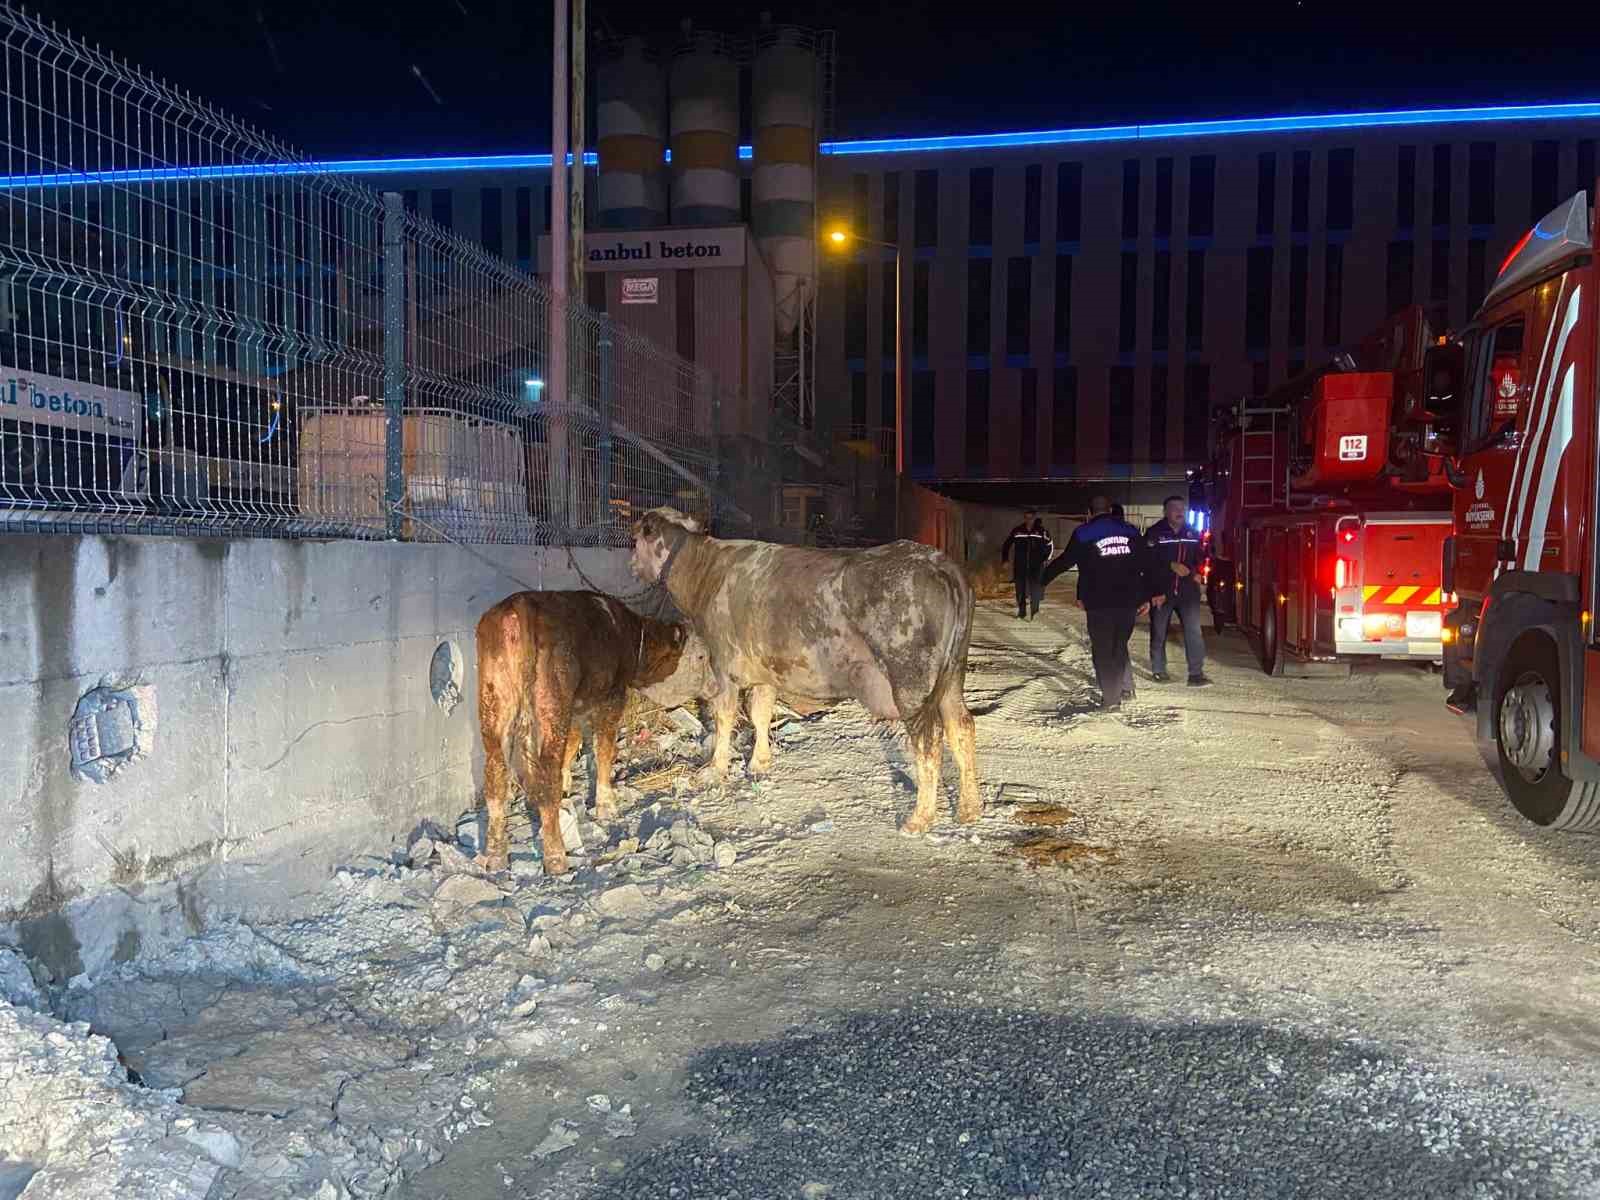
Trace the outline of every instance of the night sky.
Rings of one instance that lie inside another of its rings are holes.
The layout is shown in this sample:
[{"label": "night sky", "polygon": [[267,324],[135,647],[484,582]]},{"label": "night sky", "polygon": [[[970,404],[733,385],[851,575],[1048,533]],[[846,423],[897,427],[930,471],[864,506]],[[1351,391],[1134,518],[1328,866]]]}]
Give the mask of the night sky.
[{"label": "night sky", "polygon": [[[595,30],[671,34],[687,14],[702,28],[741,32],[769,5],[775,20],[836,29],[839,49],[837,132],[843,137],[966,132],[1360,109],[1600,99],[1587,39],[1558,33],[1541,43],[1535,29],[1510,46],[1496,38],[1510,23],[1461,18],[1452,32],[1440,17],[1397,6],[1288,1],[1274,5],[1038,3],[1004,6],[1004,28],[987,28],[979,18],[1002,13],[1001,7],[795,0],[787,7],[761,0],[670,4],[591,0],[588,19]],[[529,150],[549,147],[550,8],[536,0],[434,0],[431,4],[301,0],[46,0],[45,13],[61,24],[319,157]]]}]

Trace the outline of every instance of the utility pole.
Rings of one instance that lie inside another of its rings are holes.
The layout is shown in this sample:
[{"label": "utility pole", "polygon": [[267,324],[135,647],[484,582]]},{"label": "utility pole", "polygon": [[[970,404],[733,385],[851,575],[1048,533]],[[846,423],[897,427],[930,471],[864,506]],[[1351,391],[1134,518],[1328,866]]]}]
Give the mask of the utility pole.
[{"label": "utility pole", "polygon": [[[585,161],[586,75],[586,0],[571,0],[571,20],[569,50],[570,72],[570,106],[572,170],[570,181],[569,231],[571,244],[569,265],[571,274],[569,293],[574,313],[587,304],[584,242],[586,175]],[[588,321],[575,321],[571,324],[571,393],[575,401],[585,400],[587,389],[584,385],[587,371],[591,365]],[[574,441],[569,441],[567,510],[572,523],[588,522],[592,517],[581,512],[579,498],[582,488],[583,465]]]},{"label": "utility pole", "polygon": [[549,370],[544,390],[548,412],[546,429],[549,477],[547,491],[553,524],[563,533],[570,527],[569,492],[569,439],[567,413],[570,402],[571,373],[568,366],[568,339],[571,328],[569,289],[572,249],[569,233],[570,205],[567,164],[569,125],[568,102],[568,0],[554,0],[552,99],[552,209],[550,289],[551,293]]}]

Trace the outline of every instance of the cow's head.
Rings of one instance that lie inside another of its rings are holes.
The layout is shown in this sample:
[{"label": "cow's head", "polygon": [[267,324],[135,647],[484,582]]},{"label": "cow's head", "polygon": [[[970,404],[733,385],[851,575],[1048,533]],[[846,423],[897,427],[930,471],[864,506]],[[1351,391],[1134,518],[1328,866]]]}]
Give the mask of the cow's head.
[{"label": "cow's head", "polygon": [[633,547],[630,564],[633,574],[641,581],[654,584],[660,580],[669,556],[685,535],[703,533],[703,528],[698,521],[670,507],[658,507],[643,514],[633,525]]},{"label": "cow's head", "polygon": [[681,625],[662,625],[661,636],[646,638],[640,691],[650,700],[660,706],[669,709],[685,705],[699,698],[709,698],[711,676],[709,654],[703,640],[688,627]]}]

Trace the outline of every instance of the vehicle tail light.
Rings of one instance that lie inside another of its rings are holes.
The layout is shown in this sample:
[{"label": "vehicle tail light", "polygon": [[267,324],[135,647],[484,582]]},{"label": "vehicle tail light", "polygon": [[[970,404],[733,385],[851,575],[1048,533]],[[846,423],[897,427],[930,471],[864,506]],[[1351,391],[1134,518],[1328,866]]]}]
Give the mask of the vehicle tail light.
[{"label": "vehicle tail light", "polygon": [[1337,557],[1335,564],[1334,579],[1336,588],[1345,588],[1352,573],[1352,566],[1349,560],[1343,557]]}]

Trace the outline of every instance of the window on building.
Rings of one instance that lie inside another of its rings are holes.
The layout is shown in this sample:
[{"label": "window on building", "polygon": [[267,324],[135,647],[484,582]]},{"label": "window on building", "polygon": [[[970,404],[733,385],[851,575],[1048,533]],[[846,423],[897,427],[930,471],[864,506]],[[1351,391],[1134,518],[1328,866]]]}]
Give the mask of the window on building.
[{"label": "window on building", "polygon": [[1024,219],[1023,242],[1028,245],[1036,245],[1040,240],[1041,232],[1042,166],[1036,164],[1026,166],[1024,178]]},{"label": "window on building", "polygon": [[993,202],[994,171],[993,167],[973,168],[969,173],[969,245],[986,246],[992,244],[994,207]]},{"label": "window on building", "polygon": [[1030,367],[1022,369],[1019,374],[1019,417],[1018,432],[1019,462],[1023,473],[1030,475],[1037,474],[1038,422],[1037,396],[1038,390],[1038,370]]},{"label": "window on building", "polygon": [[1396,210],[1396,225],[1399,230],[1411,230],[1415,223],[1417,146],[1413,145],[1403,145],[1398,148]]},{"label": "window on building", "polygon": [[926,169],[915,172],[914,189],[914,237],[916,248],[936,247],[938,239],[938,174],[936,170]]},{"label": "window on building", "polygon": [[1027,257],[1012,257],[1008,261],[1006,327],[1007,355],[1026,355],[1030,347],[1032,259]]},{"label": "window on building", "polygon": [[1467,310],[1468,317],[1475,315],[1482,302],[1486,289],[1486,240],[1477,238],[1468,240],[1467,269],[1468,297]]},{"label": "window on building", "polygon": [[1187,257],[1185,313],[1185,345],[1188,352],[1198,352],[1202,347],[1204,332],[1205,266],[1205,252],[1191,249]]},{"label": "window on building", "polygon": [[1302,347],[1306,344],[1307,330],[1308,246],[1291,246],[1288,318],[1288,339],[1291,346]]},{"label": "window on building", "polygon": [[935,469],[935,374],[932,370],[915,371],[911,378],[910,415],[911,440],[910,451],[913,470],[926,473]]},{"label": "window on building", "polygon": [[990,352],[991,330],[991,308],[992,260],[985,258],[967,260],[968,282],[967,309],[967,353],[972,354],[986,354]]},{"label": "window on building", "polygon": [[752,220],[753,198],[753,180],[748,176],[740,179],[740,219],[742,223],[750,224]]},{"label": "window on building", "polygon": [[1070,365],[1055,368],[1052,378],[1052,416],[1051,465],[1062,468],[1071,466],[1076,460],[1077,377],[1075,368]]},{"label": "window on building", "polygon": [[1434,240],[1431,249],[1429,298],[1431,303],[1440,309],[1440,315],[1444,324],[1448,324],[1449,281],[1450,271],[1450,243],[1445,240]]},{"label": "window on building", "polygon": [[1070,354],[1071,340],[1073,257],[1067,254],[1058,254],[1055,259],[1053,349],[1056,354]]},{"label": "window on building", "polygon": [[1327,167],[1327,199],[1326,228],[1330,231],[1348,231],[1353,227],[1355,154],[1353,148],[1334,148],[1329,152]]},{"label": "window on building", "polygon": [[[865,263],[851,262],[846,267],[846,292],[845,325],[846,357],[853,359],[863,359],[866,353],[868,286],[867,268]],[[678,308],[682,308],[682,295],[678,299]]]},{"label": "window on building", "polygon": [[1132,367],[1114,366],[1109,370],[1109,429],[1107,459],[1108,465],[1125,465],[1133,462],[1134,394],[1134,372]]},{"label": "window on building", "polygon": [[1184,416],[1184,459],[1187,464],[1200,464],[1207,461],[1210,429],[1210,368],[1204,364],[1190,364],[1185,371]]},{"label": "window on building", "polygon": [[1158,364],[1151,368],[1150,384],[1149,433],[1149,462],[1153,464],[1164,464],[1167,457],[1168,375],[1168,367]]},{"label": "window on building", "polygon": [[863,173],[854,173],[851,178],[852,192],[851,224],[854,232],[859,235],[865,236],[870,234],[869,215],[869,177]]},{"label": "window on building", "polygon": [[1138,256],[1136,252],[1126,251],[1121,254],[1121,268],[1119,318],[1119,334],[1118,349],[1123,354],[1131,353],[1136,349],[1137,327],[1137,311],[1139,294],[1138,279]]},{"label": "window on building", "polygon": [[1057,170],[1056,241],[1061,242],[1077,242],[1081,240],[1082,189],[1082,163],[1058,163]]},{"label": "window on building", "polygon": [[889,262],[881,265],[881,295],[880,304],[881,352],[884,357],[892,357],[896,351],[896,324],[895,263]]},{"label": "window on building", "polygon": [[1214,155],[1197,155],[1190,158],[1188,232],[1191,237],[1212,237],[1214,232],[1216,159]]},{"label": "window on building", "polygon": [[1495,221],[1495,175],[1496,145],[1491,142],[1474,142],[1469,145],[1468,168],[1468,223],[1477,226],[1493,225]]},{"label": "window on building", "polygon": [[1273,274],[1273,252],[1271,247],[1256,247],[1247,250],[1247,272],[1245,306],[1246,346],[1252,350],[1265,349],[1269,343],[1272,306]]},{"label": "window on building", "polygon": [[1163,238],[1170,237],[1172,232],[1173,202],[1173,160],[1170,156],[1156,159],[1156,205],[1154,235]]},{"label": "window on building", "polygon": [[607,310],[606,275],[603,271],[585,272],[585,306],[593,312],[604,314]]},{"label": "window on building", "polygon": [[502,188],[497,187],[487,187],[480,189],[481,242],[486,251],[495,256],[502,256],[504,247],[503,234]]},{"label": "window on building", "polygon": [[1272,152],[1260,152],[1257,157],[1256,233],[1258,237],[1269,238],[1273,235],[1275,226],[1276,168],[1276,154]]},{"label": "window on building", "polygon": [[1448,226],[1451,222],[1451,199],[1452,193],[1451,170],[1451,145],[1434,145],[1432,159],[1432,226],[1437,227]]},{"label": "window on building", "polygon": [[867,426],[867,375],[863,372],[857,371],[851,373],[851,437],[858,439],[864,437]]},{"label": "window on building", "polygon": [[430,193],[431,218],[434,223],[446,229],[453,229],[453,193],[445,189],[435,189]]},{"label": "window on building", "polygon": [[930,264],[926,262],[916,262],[913,271],[912,329],[912,353],[915,358],[926,359],[929,353],[929,320]]},{"label": "window on building", "polygon": [[1309,229],[1310,153],[1306,149],[1293,152],[1292,161],[1291,200],[1291,232],[1297,234],[1307,233]]},{"label": "window on building", "polygon": [[968,475],[981,476],[989,473],[990,372],[986,370],[968,370],[967,375],[965,462]]},{"label": "window on building", "polygon": [[406,211],[412,213],[418,213],[418,200],[419,194],[417,190],[412,189],[402,192],[402,198],[403,206]]},{"label": "window on building", "polygon": [[898,245],[900,238],[899,222],[900,210],[900,173],[896,171],[885,172],[883,179],[883,240]]},{"label": "window on building", "polygon": [[1326,247],[1324,280],[1323,315],[1324,322],[1323,341],[1325,346],[1331,348],[1340,345],[1342,338],[1343,270],[1343,245],[1332,243]]},{"label": "window on building", "polygon": [[1541,139],[1533,142],[1531,164],[1531,194],[1529,224],[1535,223],[1554,208],[1559,201],[1559,153],[1560,145],[1558,141]]},{"label": "window on building", "polygon": [[516,191],[515,203],[516,207],[516,257],[520,263],[529,264],[532,259],[532,208],[531,187],[518,187]]},{"label": "window on building", "polygon": [[1169,348],[1170,334],[1171,284],[1172,258],[1170,251],[1158,251],[1155,255],[1155,273],[1152,292],[1151,350],[1164,353]]},{"label": "window on building", "polygon": [[1123,161],[1122,178],[1121,237],[1126,240],[1138,238],[1139,230],[1140,184],[1140,162],[1136,158]]},{"label": "window on building", "polygon": [[1270,364],[1263,358],[1252,363],[1252,395],[1256,397],[1262,397],[1268,392],[1270,385]]},{"label": "window on building", "polygon": [[1386,314],[1392,314],[1410,304],[1413,298],[1414,258],[1413,241],[1393,241],[1388,245],[1386,275]]},{"label": "window on building", "polygon": [[1573,192],[1581,190],[1587,193],[1592,206],[1596,201],[1596,139],[1586,138],[1578,140],[1576,159],[1576,178]]},{"label": "window on building", "polygon": [[897,428],[896,413],[896,380],[894,372],[890,369],[883,372],[881,379],[881,388],[879,426],[884,429],[892,430]]},{"label": "window on building", "polygon": [[551,186],[547,185],[543,188],[543,232],[549,234],[552,230],[553,207]]}]

